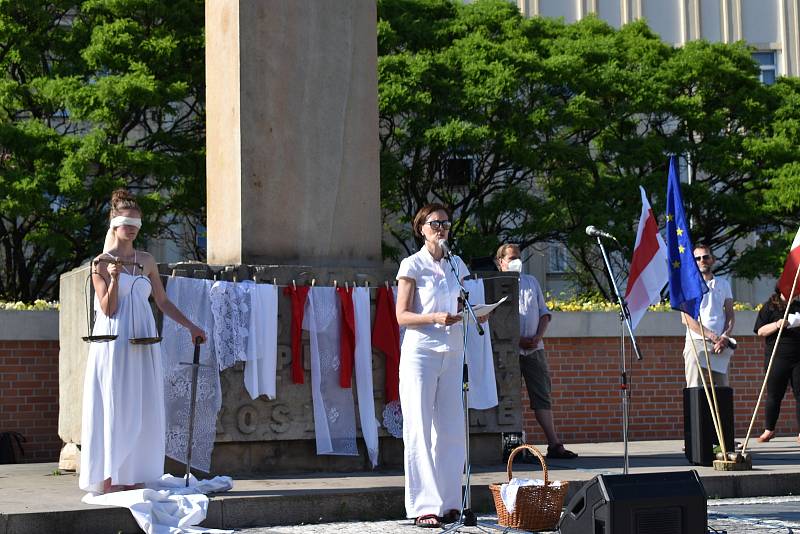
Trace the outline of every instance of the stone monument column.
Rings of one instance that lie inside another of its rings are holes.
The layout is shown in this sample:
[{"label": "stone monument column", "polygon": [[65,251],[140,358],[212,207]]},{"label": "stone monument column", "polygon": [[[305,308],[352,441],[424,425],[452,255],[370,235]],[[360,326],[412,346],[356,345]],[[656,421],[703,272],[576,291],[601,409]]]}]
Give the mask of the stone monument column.
[{"label": "stone monument column", "polygon": [[213,264],[242,264],[323,265],[327,267],[378,266],[381,260],[381,228],[378,130],[376,8],[375,0],[338,0],[303,2],[279,0],[206,0],[207,143],[207,199],[208,263]]}]

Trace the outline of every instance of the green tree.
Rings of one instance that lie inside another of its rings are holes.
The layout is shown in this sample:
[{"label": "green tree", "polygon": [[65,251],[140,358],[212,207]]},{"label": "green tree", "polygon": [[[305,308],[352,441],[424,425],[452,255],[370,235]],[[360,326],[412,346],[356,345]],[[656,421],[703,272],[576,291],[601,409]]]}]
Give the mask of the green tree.
[{"label": "green tree", "polygon": [[202,219],[204,200],[204,128],[203,1],[114,0],[56,1],[0,1],[0,250],[0,298],[26,300],[57,295],[58,276],[99,252],[107,226],[107,202],[114,187],[125,186],[139,194],[145,214],[144,236],[172,236],[176,223],[196,226]]},{"label": "green tree", "polygon": [[[453,207],[456,222],[452,230],[457,248],[468,257],[488,255],[500,240],[512,239],[526,245],[552,236],[558,224],[550,216],[552,209],[536,191],[535,171],[541,167],[542,130],[551,127],[547,73],[542,52],[545,41],[558,27],[557,23],[541,19],[523,19],[514,5],[501,0],[481,1],[467,6],[444,0],[380,0],[379,5],[379,89],[382,205],[388,232],[393,238],[384,251],[389,257],[408,254],[415,246],[409,231],[409,222],[415,211],[428,201],[440,201]],[[462,182],[449,180],[451,168],[468,160],[472,176]]]},{"label": "green tree", "polygon": [[[796,84],[781,81],[774,89],[760,84],[750,50],[745,44],[711,44],[700,41],[676,48],[664,43],[640,20],[618,30],[591,16],[573,24],[538,18],[526,20],[506,1],[480,0],[468,5],[442,0],[380,0],[379,5],[379,58],[382,200],[387,229],[393,240],[387,244],[387,256],[410,252],[415,244],[408,233],[408,221],[419,206],[434,199],[455,207],[455,244],[466,258],[490,255],[499,241],[515,240],[524,248],[539,240],[557,240],[566,244],[574,260],[573,278],[581,289],[609,293],[609,284],[593,240],[582,231],[589,224],[607,227],[622,244],[611,256],[623,278],[631,256],[640,209],[639,185],[645,186],[656,214],[663,217],[668,155],[676,152],[691,160],[691,184],[684,184],[687,209],[694,223],[693,239],[709,243],[719,255],[721,271],[745,274],[748,263],[741,259],[763,253],[768,243],[754,243],[751,236],[770,227],[778,234],[797,220],[798,191]],[[447,183],[447,165],[455,157],[475,160],[475,176],[465,184]],[[759,274],[775,270],[762,263]]]}]

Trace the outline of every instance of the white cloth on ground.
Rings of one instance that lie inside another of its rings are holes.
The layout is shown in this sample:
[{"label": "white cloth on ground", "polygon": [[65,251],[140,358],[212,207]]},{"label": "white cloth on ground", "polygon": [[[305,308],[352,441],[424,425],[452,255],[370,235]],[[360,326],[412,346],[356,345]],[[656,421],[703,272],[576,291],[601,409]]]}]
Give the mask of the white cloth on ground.
[{"label": "white cloth on ground", "polygon": [[355,362],[356,388],[361,429],[371,464],[374,468],[378,463],[378,432],[379,424],[375,416],[372,358],[370,314],[370,296],[368,287],[354,287],[352,297],[354,310],[355,328]]},{"label": "white cloth on ground", "polygon": [[[480,336],[473,320],[470,317],[467,329],[467,349],[466,353],[469,372],[469,382],[468,399],[469,407],[475,409],[488,409],[498,405],[498,399],[491,337],[490,320],[483,323],[484,335]],[[469,295],[470,304],[485,304],[484,283],[482,279],[476,280],[464,280],[464,286]]]},{"label": "white cloth on ground", "polygon": [[[525,486],[544,486],[544,480],[540,479],[526,479],[512,478],[509,482],[501,485],[500,492],[503,503],[509,513],[515,513],[517,493],[519,488]],[[548,487],[561,487],[561,481],[549,481]]]},{"label": "white cloth on ground", "polygon": [[123,491],[105,494],[86,494],[81,501],[88,504],[123,507],[128,508],[143,531],[149,534],[214,533],[230,533],[234,530],[213,529],[194,526],[206,519],[209,499],[205,494],[209,493],[227,491],[232,488],[232,478],[225,476],[218,476],[212,479],[199,481],[193,476],[190,477],[189,487],[185,487],[185,479],[165,474],[161,479],[148,484],[146,489]]},{"label": "white cloth on ground", "polygon": [[[148,300],[151,288],[149,280],[123,272],[118,279],[117,309],[112,317],[106,316],[95,298],[96,316],[93,335],[117,334],[117,339],[104,343],[94,343],[90,345],[85,375],[82,414],[80,488],[86,491],[101,491],[105,480],[110,478],[113,485],[129,485],[156,480],[163,474],[165,424],[161,348],[159,344],[135,345],[128,343],[131,337],[153,337],[158,335],[154,318]],[[132,333],[134,318],[137,331]]]},{"label": "white cloth on ground", "polygon": [[270,399],[276,399],[277,341],[278,315],[278,291],[277,286],[270,284],[257,284],[250,290],[251,298],[251,308],[247,346],[247,358],[244,371],[244,381],[245,387],[253,400],[261,395],[265,395]]},{"label": "white cloth on ground", "polygon": [[312,395],[317,455],[357,455],[355,411],[352,389],[340,387],[340,369],[341,365],[340,352],[340,302],[335,287],[312,287],[308,294],[303,324],[304,329],[309,331],[311,355]]},{"label": "white cloth on ground", "polygon": [[[216,433],[217,416],[222,404],[219,366],[217,362],[213,332],[214,320],[211,309],[210,292],[215,282],[209,280],[170,276],[167,280],[166,292],[168,297],[182,312],[187,318],[207,333],[207,342],[201,345],[198,374],[192,457],[192,467],[204,472],[210,472],[211,459]],[[163,349],[164,391],[166,415],[166,456],[182,462],[186,461],[191,394],[192,372],[191,364],[193,359],[194,343],[188,330],[165,315],[163,325]]]}]

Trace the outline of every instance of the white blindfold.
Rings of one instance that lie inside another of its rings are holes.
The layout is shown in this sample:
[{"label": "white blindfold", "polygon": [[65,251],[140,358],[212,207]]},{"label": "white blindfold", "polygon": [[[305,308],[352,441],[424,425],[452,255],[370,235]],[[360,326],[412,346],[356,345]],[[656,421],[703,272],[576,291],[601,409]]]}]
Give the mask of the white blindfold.
[{"label": "white blindfold", "polygon": [[121,216],[117,216],[112,218],[110,222],[110,228],[116,228],[125,225],[134,226],[137,228],[141,228],[141,219],[139,218],[127,217]]}]

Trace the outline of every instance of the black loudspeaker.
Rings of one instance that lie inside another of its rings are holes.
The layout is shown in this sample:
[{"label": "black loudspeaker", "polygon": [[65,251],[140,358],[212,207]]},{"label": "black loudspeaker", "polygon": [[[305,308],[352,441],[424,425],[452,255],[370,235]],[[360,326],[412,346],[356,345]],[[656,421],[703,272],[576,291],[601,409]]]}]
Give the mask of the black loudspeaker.
[{"label": "black loudspeaker", "polygon": [[707,497],[696,472],[692,471],[638,474],[632,475],[599,475],[582,486],[578,493],[571,499],[559,522],[558,528],[561,534],[707,534]]},{"label": "black loudspeaker", "polygon": [[[717,444],[717,438],[704,390],[701,386],[683,389],[684,411],[684,449],[687,460],[693,465],[712,466],[715,458],[714,448]],[[734,452],[733,391],[731,387],[716,387],[715,389],[720,415],[720,419],[727,451]]]}]

